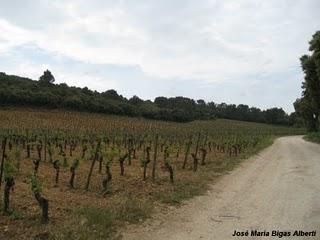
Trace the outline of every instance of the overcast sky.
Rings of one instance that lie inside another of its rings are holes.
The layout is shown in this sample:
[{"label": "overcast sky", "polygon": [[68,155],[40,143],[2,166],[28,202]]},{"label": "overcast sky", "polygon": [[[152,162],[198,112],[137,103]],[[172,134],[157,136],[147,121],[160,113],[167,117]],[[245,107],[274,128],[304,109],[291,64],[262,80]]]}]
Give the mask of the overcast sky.
[{"label": "overcast sky", "polygon": [[320,0],[149,0],[40,0],[0,0],[0,72],[26,76],[37,80],[46,68],[52,71],[58,83],[65,82],[70,85],[87,87],[100,91],[114,89],[126,97],[137,95],[144,99],[153,99],[157,96],[182,96],[209,101],[242,104],[264,108],[276,106],[284,108],[288,112],[293,111],[292,103],[300,96],[303,76],[300,68],[299,57],[307,52],[308,42],[315,31],[320,30]]}]

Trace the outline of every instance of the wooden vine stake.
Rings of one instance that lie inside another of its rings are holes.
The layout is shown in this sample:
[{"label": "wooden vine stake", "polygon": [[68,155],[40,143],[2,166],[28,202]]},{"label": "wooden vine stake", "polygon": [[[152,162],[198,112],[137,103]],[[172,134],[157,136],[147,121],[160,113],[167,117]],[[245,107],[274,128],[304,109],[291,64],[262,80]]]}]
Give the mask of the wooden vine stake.
[{"label": "wooden vine stake", "polygon": [[101,143],[100,140],[97,144],[95,151],[94,157],[92,161],[92,162],[88,176],[86,185],[85,190],[87,190],[88,191],[90,183],[91,178],[95,163],[98,159],[100,150]]},{"label": "wooden vine stake", "polygon": [[37,176],[33,175],[30,179],[31,185],[31,189],[42,211],[42,215],[41,222],[44,223],[48,223],[49,221],[49,203],[48,199],[44,198],[42,195],[42,188]]},{"label": "wooden vine stake", "polygon": [[192,143],[192,134],[189,138],[189,140],[187,144],[185,155],[185,156],[182,168],[185,169],[187,163],[189,152],[190,154],[190,150]]}]

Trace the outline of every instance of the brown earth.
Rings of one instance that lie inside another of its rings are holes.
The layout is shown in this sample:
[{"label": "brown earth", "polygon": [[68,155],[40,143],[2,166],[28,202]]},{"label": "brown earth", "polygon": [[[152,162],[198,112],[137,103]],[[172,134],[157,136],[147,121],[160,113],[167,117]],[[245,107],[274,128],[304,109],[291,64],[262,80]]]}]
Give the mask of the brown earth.
[{"label": "brown earth", "polygon": [[[249,230],[249,236],[244,239],[278,239],[278,237],[250,237],[251,230],[266,231],[278,230],[283,231],[292,231],[296,230],[311,231],[316,230],[318,236],[320,232],[320,145],[304,141],[301,136],[278,138],[273,145],[266,149],[256,156],[252,157],[240,165],[237,169],[221,178],[218,183],[214,184],[205,196],[200,196],[191,200],[181,207],[177,208],[172,207],[168,212],[156,215],[141,226],[129,226],[124,235],[124,239],[178,240],[213,239],[217,240],[240,239],[232,236],[235,230],[242,231]],[[284,239],[320,239],[317,237],[290,237]]]}]

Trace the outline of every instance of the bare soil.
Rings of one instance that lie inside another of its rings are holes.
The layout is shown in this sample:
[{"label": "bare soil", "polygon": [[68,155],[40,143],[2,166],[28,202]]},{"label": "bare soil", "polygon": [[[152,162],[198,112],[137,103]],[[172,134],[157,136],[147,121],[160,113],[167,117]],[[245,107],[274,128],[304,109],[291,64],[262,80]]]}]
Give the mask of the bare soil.
[{"label": "bare soil", "polygon": [[[237,169],[222,177],[217,183],[213,185],[206,195],[194,198],[179,208],[171,207],[168,211],[155,215],[140,226],[132,225],[128,227],[124,234],[124,239],[182,240],[209,239],[221,240],[238,239],[232,236],[235,230],[242,231],[250,230],[267,231],[277,230],[284,231],[292,231],[297,230],[310,231],[317,230],[317,235],[320,234],[320,145],[304,141],[300,135],[291,137],[283,137],[276,140],[273,145],[242,163]],[[306,239],[318,239],[319,236],[314,237],[306,237]],[[266,239],[278,239],[278,237],[267,237]],[[260,237],[247,237],[252,240]],[[296,239],[305,239],[303,236]]]}]

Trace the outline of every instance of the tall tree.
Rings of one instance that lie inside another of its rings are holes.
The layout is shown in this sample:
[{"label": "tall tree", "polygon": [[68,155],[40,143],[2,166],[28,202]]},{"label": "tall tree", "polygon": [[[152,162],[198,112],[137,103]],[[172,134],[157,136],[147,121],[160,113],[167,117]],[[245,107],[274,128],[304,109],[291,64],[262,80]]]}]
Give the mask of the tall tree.
[{"label": "tall tree", "polygon": [[320,101],[320,30],[314,34],[312,39],[309,43],[310,45],[309,49],[312,53],[309,55],[303,55],[300,59],[303,72],[305,76],[302,85],[303,90],[301,99],[297,99],[297,100],[294,104],[297,113],[305,120],[307,127],[309,131],[319,131]]},{"label": "tall tree", "polygon": [[46,84],[50,84],[54,83],[55,79],[51,72],[49,70],[45,70],[47,71],[44,71],[43,75],[39,78],[39,82],[42,83]]}]

